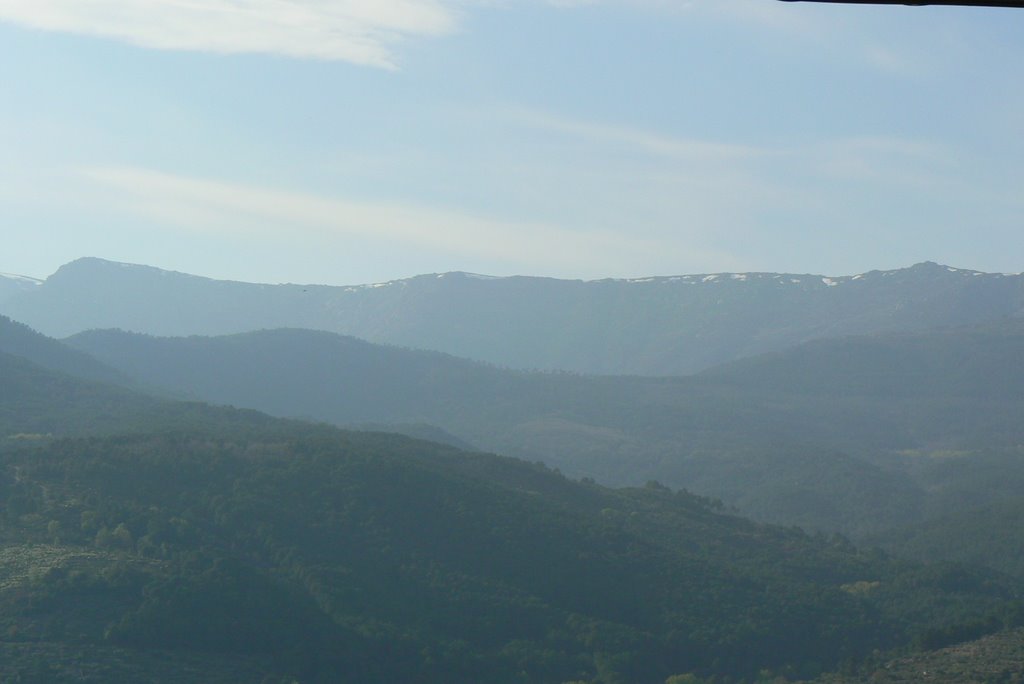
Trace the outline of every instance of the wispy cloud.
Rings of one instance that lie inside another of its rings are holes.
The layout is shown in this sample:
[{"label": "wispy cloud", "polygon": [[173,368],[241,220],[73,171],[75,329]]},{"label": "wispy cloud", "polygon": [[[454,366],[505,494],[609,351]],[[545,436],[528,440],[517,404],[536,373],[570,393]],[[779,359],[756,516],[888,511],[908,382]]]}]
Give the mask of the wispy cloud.
[{"label": "wispy cloud", "polygon": [[[152,49],[195,51],[230,54],[245,53],[273,54],[299,58],[343,61],[388,69],[397,68],[396,47],[409,38],[443,36],[456,31],[462,12],[510,5],[512,0],[0,0],[0,20],[38,29],[102,37]],[[847,34],[842,24],[811,11],[799,11],[772,0],[716,0],[712,3],[677,0],[540,0],[541,4],[560,9],[612,5],[667,14],[751,24],[788,37],[797,36],[820,43],[831,43]],[[919,61],[892,49],[873,45],[857,47],[868,65],[904,75]]]},{"label": "wispy cloud", "polygon": [[152,170],[129,167],[94,167],[81,171],[88,180],[113,192],[101,201],[111,202],[122,211],[183,230],[227,234],[252,239],[322,239],[331,245],[346,237],[372,240],[406,248],[420,248],[507,264],[520,269],[544,269],[557,272],[604,273],[626,258],[657,254],[660,246],[652,241],[596,230],[582,232],[551,224],[501,220],[450,210],[393,203],[358,201],[170,174]]},{"label": "wispy cloud", "polygon": [[923,139],[877,136],[823,138],[796,145],[770,145],[742,144],[683,137],[635,127],[562,117],[535,110],[512,108],[500,113],[505,121],[517,126],[584,142],[590,155],[609,157],[614,150],[627,150],[658,164],[659,174],[668,170],[674,173],[688,172],[706,182],[712,182],[725,170],[734,182],[738,172],[748,171],[751,177],[776,175],[780,166],[810,174],[825,174],[837,179],[846,178],[891,183],[901,179],[916,178],[915,184],[924,185],[921,179],[952,175],[959,154],[949,146]]},{"label": "wispy cloud", "polygon": [[768,151],[749,146],[675,137],[628,126],[621,126],[583,120],[564,118],[533,110],[517,108],[504,111],[502,115],[512,123],[543,131],[566,135],[591,142],[631,149],[650,155],[697,162],[734,161],[762,156]]},{"label": "wispy cloud", "polygon": [[293,57],[345,61],[363,65],[395,68],[394,45],[407,37],[445,35],[456,28],[456,15],[451,5],[439,0],[0,0],[0,19],[39,29],[106,37],[149,48],[224,53],[266,53]]},{"label": "wispy cloud", "polygon": [[808,166],[820,172],[823,177],[838,182],[865,182],[901,191],[914,189],[922,191],[962,194],[969,192],[969,187],[957,172],[958,154],[948,146],[928,141],[886,137],[858,137],[825,141],[808,150],[805,156]]},{"label": "wispy cloud", "polygon": [[537,138],[516,134],[524,153],[532,153],[532,169],[525,169],[509,187],[558,187],[571,198],[572,211],[585,212],[591,221],[614,228],[630,226],[633,231],[662,240],[668,254],[685,255],[688,244],[701,247],[706,252],[731,253],[740,266],[777,264],[790,257],[780,246],[796,239],[819,245],[822,226],[870,226],[879,233],[907,222],[909,213],[917,211],[917,220],[954,231],[966,205],[1004,206],[1012,195],[964,172],[970,156],[961,146],[931,139],[896,136],[808,136],[802,140],[754,138],[748,145],[680,136],[678,131],[616,125],[533,112],[504,117],[505,124],[541,133]]}]

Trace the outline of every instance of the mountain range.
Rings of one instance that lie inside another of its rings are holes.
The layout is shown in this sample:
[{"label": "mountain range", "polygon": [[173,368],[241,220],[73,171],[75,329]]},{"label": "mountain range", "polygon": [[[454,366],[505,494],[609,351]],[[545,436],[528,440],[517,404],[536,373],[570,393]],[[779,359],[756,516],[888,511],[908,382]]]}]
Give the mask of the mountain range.
[{"label": "mountain range", "polygon": [[959,490],[963,476],[941,476],[943,460],[932,455],[1000,450],[1010,455],[986,462],[974,477],[990,480],[989,495],[976,485],[973,494],[985,502],[1003,494],[1024,475],[1012,466],[1014,450],[1024,441],[1024,372],[1024,324],[1014,320],[978,327],[824,340],[723,366],[692,377],[591,376],[507,370],[438,353],[384,346],[324,332],[282,329],[215,337],[161,338],[118,331],[92,331],[68,338],[66,344],[165,394],[344,426],[427,424],[478,448],[546,463],[573,477],[590,477],[614,486],[640,485],[649,480],[719,498],[749,515],[776,522],[863,535],[929,519]]},{"label": "mountain range", "polygon": [[[0,316],[0,679],[15,681],[516,682],[647,683],[802,680],[839,667],[851,676],[821,681],[867,681],[879,666],[896,673],[923,663],[946,663],[953,652],[920,653],[1022,625],[1019,492],[1024,483],[1024,322],[995,304],[962,324],[813,339],[767,353],[735,357],[692,376],[654,377],[515,370],[434,351],[375,343],[323,330],[267,329],[221,335],[159,336],[121,330],[89,330],[58,341]],[[976,644],[1015,663],[1013,631]],[[22,280],[8,304],[23,304],[50,286]],[[957,678],[988,671],[985,658],[956,664]],[[960,273],[927,264],[890,277],[903,277]],[[890,550],[858,550],[835,529]],[[749,522],[737,512],[790,527]]]},{"label": "mountain range", "polygon": [[[946,297],[930,299],[932,311],[980,323],[820,338],[772,352],[739,358],[686,377],[594,376],[563,372],[520,371],[442,353],[374,343],[321,330],[274,329],[215,336],[163,337],[115,330],[80,332],[61,344],[10,321],[0,320],[0,351],[22,355],[53,369],[166,397],[229,405],[352,428],[382,429],[546,463],[573,477],[588,477],[611,486],[636,486],[651,480],[717,498],[758,519],[848,534],[886,544],[892,531],[971,511],[972,506],[999,505],[1020,477],[1016,453],[1024,439],[1024,367],[1024,325],[1011,306],[1020,277],[984,274],[930,264],[838,280],[825,278],[797,289],[793,278],[741,274],[590,283],[528,279],[491,279],[463,274],[424,277],[378,286],[343,288],[253,285],[215,281],[143,267],[86,259],[70,264],[42,284],[22,279],[10,306],[56,302],[48,310],[107,320],[146,310],[155,328],[224,312],[223,325],[257,325],[256,317],[305,316],[285,299],[312,294],[344,298],[403,292],[430,308],[422,293],[427,285],[454,293],[516,282],[543,289],[603,287],[625,293],[656,284],[707,294],[788,290],[793,301],[813,291],[850,297],[854,287],[885,288],[904,315],[890,317],[892,323],[923,322],[921,292],[946,291]],[[754,323],[724,305],[719,330],[750,328]],[[949,467],[949,454],[980,466],[972,479]],[[398,320],[411,302],[397,300],[378,319]],[[549,337],[575,336],[571,322],[551,329]],[[881,320],[885,299],[860,320]],[[782,318],[773,323],[796,331],[798,322]],[[512,313],[533,305],[519,300]]]},{"label": "mountain range", "polygon": [[23,357],[0,352],[0,677],[5,681],[418,682],[484,681],[513,684],[583,681],[610,684],[719,680],[751,681],[768,673],[804,678],[893,649],[945,644],[963,634],[977,636],[1019,624],[1019,582],[989,571],[950,565],[930,567],[859,551],[842,538],[811,537],[798,530],[756,524],[724,513],[711,501],[659,486],[614,490],[568,479],[541,465],[380,433],[350,432],[233,409],[159,399],[43,367]]},{"label": "mountain range", "polygon": [[840,277],[760,273],[709,274],[618,280],[575,281],[528,277],[497,278],[456,272],[420,276],[378,284],[341,287],[314,285],[264,285],[215,280],[152,268],[88,258],[65,265],[36,287],[21,281],[0,298],[0,312],[51,336],[63,337],[91,329],[114,328],[162,336],[219,335],[277,328],[305,328],[355,336],[369,341],[438,351],[512,368],[658,376],[688,374],[740,358],[783,349],[814,339],[975,324],[1020,315],[1024,309],[1024,276],[991,274],[926,263],[903,269]]}]

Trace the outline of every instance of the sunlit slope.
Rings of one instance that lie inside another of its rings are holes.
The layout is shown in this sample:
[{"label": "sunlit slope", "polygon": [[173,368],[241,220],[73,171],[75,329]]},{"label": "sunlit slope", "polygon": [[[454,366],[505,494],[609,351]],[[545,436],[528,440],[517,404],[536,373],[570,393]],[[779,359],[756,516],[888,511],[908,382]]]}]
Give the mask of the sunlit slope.
[{"label": "sunlit slope", "polygon": [[45,333],[61,337],[94,328],[116,328],[158,335],[215,335],[284,327],[326,330],[379,342],[434,350],[511,367],[616,374],[670,375],[694,372],[734,359],[789,347],[813,339],[950,325],[972,324],[1018,314],[1024,306],[1024,277],[959,270],[928,263],[905,269],[844,277],[760,273],[662,277],[633,280],[572,281],[529,277],[486,278],[463,273],[428,275],[370,286],[338,287],[295,285],[261,285],[221,281],[95,259],[83,259],[64,266],[40,286],[0,304],[0,311]]},{"label": "sunlit slope", "polygon": [[937,684],[990,684],[994,682],[1020,682],[1024,667],[1024,630],[1018,629],[947,647],[937,651],[892,659],[880,663],[859,676],[828,675],[816,680],[816,684],[900,684],[925,681]]}]

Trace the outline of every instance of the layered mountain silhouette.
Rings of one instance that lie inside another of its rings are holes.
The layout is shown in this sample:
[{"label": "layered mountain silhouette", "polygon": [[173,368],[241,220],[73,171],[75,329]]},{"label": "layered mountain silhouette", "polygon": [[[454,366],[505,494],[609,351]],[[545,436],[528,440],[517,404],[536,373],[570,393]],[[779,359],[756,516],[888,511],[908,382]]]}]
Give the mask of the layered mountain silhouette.
[{"label": "layered mountain silhouette", "polygon": [[42,335],[25,325],[0,315],[0,352],[21,357],[45,368],[85,379],[120,385],[129,385],[132,381],[128,376],[98,361],[90,355],[73,349],[66,345]]},{"label": "layered mountain silhouette", "polygon": [[[1018,624],[1019,583],[982,569],[912,564],[857,550],[844,540],[758,524],[722,513],[711,501],[656,485],[619,491],[568,479],[545,466],[387,434],[350,432],[232,409],[161,400],[40,366],[22,356],[0,353],[0,634],[0,678],[13,681],[316,682],[503,682],[618,681],[657,684],[668,679],[751,679],[776,673],[805,678],[887,649],[943,644]],[[399,359],[389,350],[320,333],[301,333],[307,354],[338,353],[391,366]],[[510,374],[434,354],[414,353],[423,372],[407,384],[428,383],[429,368],[474,368],[507,380]],[[275,359],[261,335],[224,338],[236,357]],[[175,359],[174,341],[159,341],[164,364]],[[350,381],[345,389],[354,396],[373,394]],[[212,341],[194,338],[190,356]],[[296,337],[288,330],[265,339]],[[35,335],[40,347],[57,344]]]},{"label": "layered mountain silhouette", "polygon": [[[589,283],[445,274],[371,287],[335,288],[224,283],[145,268],[84,259],[40,284],[14,279],[0,303],[68,333],[107,324],[151,333],[91,329],[60,342],[0,316],[0,679],[18,681],[639,682],[807,678],[893,650],[914,663],[939,662],[913,651],[934,649],[1024,624],[1020,582],[1009,575],[945,562],[966,561],[1018,575],[1024,456],[1024,324],[1018,317],[1019,279],[928,265],[841,279],[744,274]],[[516,335],[534,338],[518,365],[559,368],[577,345],[579,366],[606,371],[642,361],[634,376],[509,370],[500,341]],[[927,565],[857,550],[845,538],[750,522],[682,489],[717,498],[763,520],[858,535]],[[474,360],[331,333],[323,320],[368,326],[362,336],[427,347],[425,336],[482,350]],[[686,377],[643,377],[669,369],[703,371]],[[618,333],[596,334],[600,320]],[[1010,643],[1000,635],[976,645]]]},{"label": "layered mountain silhouette", "polygon": [[[497,682],[624,681],[654,684],[668,680],[749,679],[775,673],[804,678],[886,649],[945,641],[948,635],[985,634],[1019,622],[1012,608],[1020,584],[983,569],[912,564],[857,550],[847,542],[727,516],[713,503],[657,484],[621,490],[569,479],[541,465],[388,434],[344,431],[237,410],[159,399],[43,367],[23,356],[0,352],[0,632],[0,678],[13,681],[314,682]],[[326,334],[286,331],[215,339],[159,340],[163,362],[172,365],[181,341],[195,361],[205,346],[223,344],[242,359],[275,359],[277,341],[303,340],[304,353],[322,361],[325,351],[360,360],[369,378],[396,365],[400,354],[411,354],[421,370],[407,379],[411,393],[431,391],[430,374],[479,373],[483,382],[558,378],[493,370],[436,353],[395,350]],[[16,326],[6,326],[0,340],[12,331],[44,361],[57,356],[58,343]],[[141,336],[96,333],[80,340],[120,339],[123,355]],[[371,401],[372,392],[352,375],[342,383],[350,394]]]},{"label": "layered mountain silhouette", "polygon": [[905,269],[841,277],[761,273],[693,275],[622,280],[574,281],[526,277],[492,278],[463,273],[432,274],[380,284],[343,287],[304,285],[265,285],[220,281],[156,269],[89,258],[67,264],[40,285],[0,299],[0,311],[51,336],[62,337],[90,329],[116,328],[155,335],[217,335],[286,327],[331,331],[381,343],[433,350],[509,367],[605,374],[674,375],[692,373],[735,359],[787,348],[814,339],[972,324],[1020,315],[1024,307],[1024,276],[983,273],[926,263]]},{"label": "layered mountain silhouette", "polygon": [[148,386],[159,387],[175,395],[341,425],[431,424],[479,448],[547,463],[574,477],[592,477],[612,485],[638,485],[650,479],[723,499],[747,513],[776,521],[861,534],[927,518],[934,482],[925,487],[915,454],[1014,448],[1024,440],[1024,325],[1011,320],[979,327],[815,341],[788,351],[736,362],[689,378],[653,378],[511,371],[438,353],[383,346],[324,332],[282,329],[216,337],[162,338],[118,331],[92,331],[66,341]]}]

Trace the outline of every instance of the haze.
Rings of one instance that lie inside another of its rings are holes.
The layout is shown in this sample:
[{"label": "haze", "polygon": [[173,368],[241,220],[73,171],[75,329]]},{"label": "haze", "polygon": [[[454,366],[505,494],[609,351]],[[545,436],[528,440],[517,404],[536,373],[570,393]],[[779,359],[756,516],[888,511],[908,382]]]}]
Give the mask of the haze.
[{"label": "haze", "polygon": [[0,271],[45,277],[62,264],[86,255],[246,281],[351,284],[448,271],[592,278],[727,271],[813,272],[843,275],[931,260],[990,271],[1020,271],[1024,100],[1019,82],[1021,14],[1011,10],[793,5],[764,0],[571,2],[442,0],[175,2],[165,0],[0,0],[0,217],[5,248]]}]

